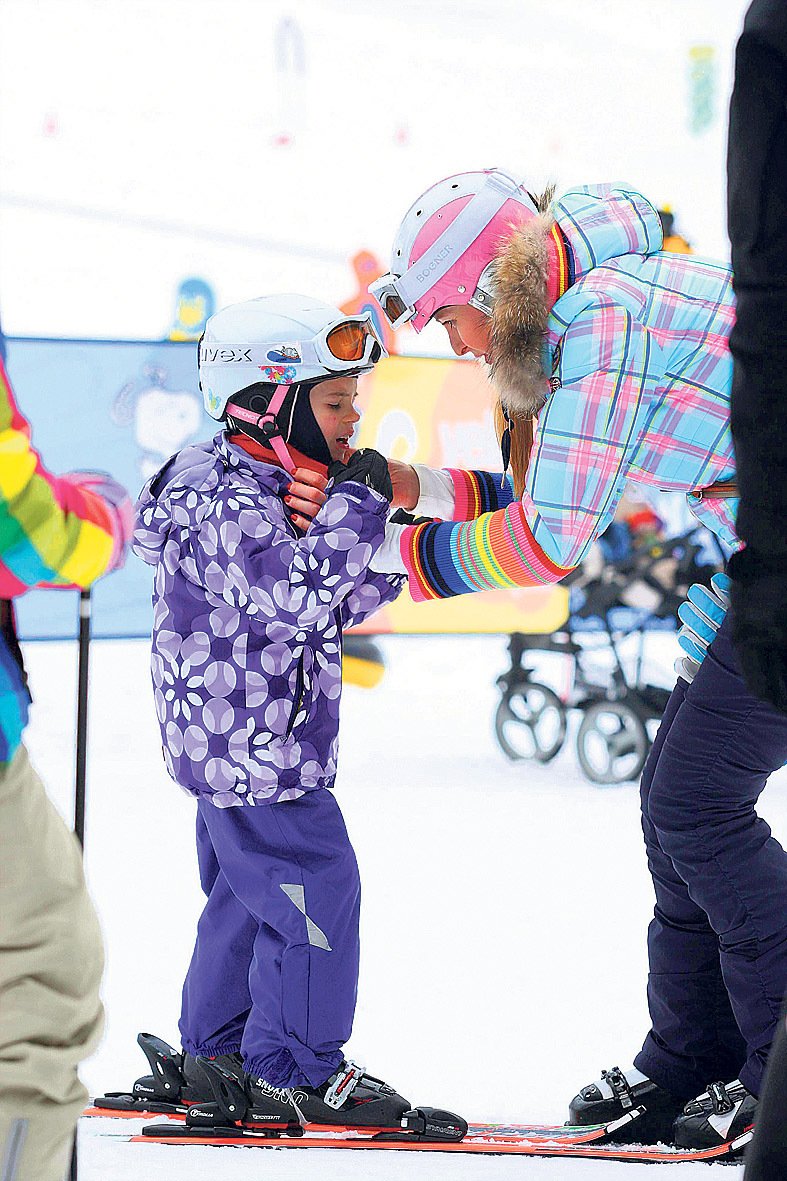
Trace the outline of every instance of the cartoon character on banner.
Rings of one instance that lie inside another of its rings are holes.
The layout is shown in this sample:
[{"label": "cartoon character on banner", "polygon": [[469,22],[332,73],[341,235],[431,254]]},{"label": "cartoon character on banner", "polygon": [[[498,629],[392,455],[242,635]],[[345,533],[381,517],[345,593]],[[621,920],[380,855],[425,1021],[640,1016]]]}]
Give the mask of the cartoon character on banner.
[{"label": "cartoon character on banner", "polygon": [[115,397],[111,412],[113,421],[119,426],[127,427],[133,423],[136,442],[140,450],[136,465],[145,481],[155,474],[169,457],[198,435],[203,422],[202,399],[197,392],[190,390],[171,390],[166,388],[167,371],[151,365],[144,368],[144,386],[139,390],[137,380],[127,382]]},{"label": "cartoon character on banner", "polygon": [[398,354],[397,338],[387,319],[382,313],[379,305],[369,294],[367,289],[371,283],[385,273],[385,269],[376,256],[369,250],[360,250],[350,259],[356,278],[358,286],[355,294],[339,307],[346,315],[360,315],[367,311],[371,312],[375,328],[386,349],[390,355]]},{"label": "cartoon character on banner", "polygon": [[202,278],[192,277],[181,281],[177,293],[174,319],[167,338],[174,341],[197,341],[203,333],[207,319],[212,315],[215,309],[215,295],[210,285]]}]

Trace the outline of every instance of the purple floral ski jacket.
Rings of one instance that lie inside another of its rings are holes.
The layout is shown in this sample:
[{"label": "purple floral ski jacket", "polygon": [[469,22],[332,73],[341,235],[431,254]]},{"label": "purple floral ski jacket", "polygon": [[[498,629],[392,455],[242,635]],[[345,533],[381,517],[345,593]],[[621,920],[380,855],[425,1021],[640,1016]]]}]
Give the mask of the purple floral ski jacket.
[{"label": "purple floral ski jacket", "polygon": [[254,459],[222,435],[179,452],[144,488],[139,498],[133,547],[138,556],[155,568],[152,677],[166,765],[173,778],[192,795],[208,795],[217,807],[264,804],[294,799],[313,789],[332,786],[336,775],[341,679],[341,633],[399,595],[405,578],[371,572],[368,564],[383,540],[388,504],[364,484],[344,483],[331,492],[305,535],[296,535],[282,502],[291,478],[283,469]]}]

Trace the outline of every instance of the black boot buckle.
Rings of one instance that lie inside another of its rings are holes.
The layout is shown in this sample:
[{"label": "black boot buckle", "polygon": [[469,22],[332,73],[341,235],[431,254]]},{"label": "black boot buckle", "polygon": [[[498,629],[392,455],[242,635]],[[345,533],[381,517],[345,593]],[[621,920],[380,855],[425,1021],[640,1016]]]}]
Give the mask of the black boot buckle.
[{"label": "black boot buckle", "polygon": [[714,1115],[726,1115],[734,1109],[735,1104],[726,1089],[724,1083],[720,1082],[716,1082],[708,1085],[708,1094],[710,1098]]},{"label": "black boot buckle", "polygon": [[612,1090],[614,1096],[620,1103],[624,1111],[631,1109],[635,1106],[634,1094],[624,1074],[617,1066],[608,1071],[602,1070],[602,1078],[606,1080]]}]

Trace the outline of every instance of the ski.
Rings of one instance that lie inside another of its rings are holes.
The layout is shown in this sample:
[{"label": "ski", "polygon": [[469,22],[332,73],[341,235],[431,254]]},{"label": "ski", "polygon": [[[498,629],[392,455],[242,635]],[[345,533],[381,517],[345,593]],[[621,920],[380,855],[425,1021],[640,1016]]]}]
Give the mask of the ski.
[{"label": "ski", "polygon": [[567,1137],[547,1129],[521,1134],[504,1125],[485,1124],[471,1125],[462,1141],[430,1140],[402,1134],[375,1131],[375,1135],[363,1135],[358,1129],[350,1136],[341,1128],[324,1129],[292,1127],[288,1130],[267,1128],[263,1131],[250,1131],[238,1128],[215,1129],[211,1130],[154,1124],[146,1127],[140,1135],[130,1136],[130,1142],[177,1145],[184,1143],[216,1147],[228,1146],[256,1148],[311,1148],[357,1150],[427,1151],[493,1155],[517,1155],[555,1157],[575,1157],[647,1163],[672,1163],[731,1159],[751,1140],[751,1132],[747,1132],[732,1141],[705,1149],[681,1149],[664,1146],[629,1145],[604,1142],[604,1137],[614,1130],[613,1124],[596,1131],[595,1141],[588,1134],[584,1143],[571,1138],[572,1128]]},{"label": "ski", "polygon": [[590,1143],[606,1137],[614,1128],[604,1125],[596,1127],[536,1127],[489,1124],[470,1124],[465,1133],[462,1125],[451,1134],[446,1134],[443,1128],[430,1130],[428,1116],[421,1109],[407,1114],[409,1127],[367,1127],[336,1124],[326,1125],[271,1122],[263,1127],[254,1129],[236,1126],[216,1127],[212,1128],[181,1124],[151,1124],[140,1132],[144,1138],[166,1139],[170,1142],[180,1141],[201,1142],[207,1137],[211,1142],[229,1140],[253,1140],[261,1135],[266,1138],[288,1136],[322,1139],[353,1142],[437,1142],[460,1143],[469,1139],[531,1141],[566,1144]]},{"label": "ski", "polygon": [[[603,1124],[593,1125],[513,1124],[475,1123],[468,1126],[468,1134],[479,1137],[487,1135],[523,1137],[541,1139],[559,1139],[560,1143],[573,1143],[592,1142],[610,1134],[613,1125]],[[188,1107],[167,1109],[165,1104],[150,1103],[132,1107],[113,1108],[105,1102],[114,1097],[110,1094],[96,1100],[82,1112],[82,1118],[134,1119],[143,1121],[160,1120],[163,1114],[177,1125],[182,1125],[186,1118]],[[358,1135],[370,1136],[382,1132],[401,1134],[400,1127],[383,1129],[378,1127],[307,1123],[306,1129],[310,1135],[333,1134],[354,1138]],[[204,1126],[175,1132],[174,1137],[181,1139],[191,1139],[194,1133],[205,1135]],[[158,1124],[159,1130],[166,1125]]]},{"label": "ski", "polygon": [[318,1141],[340,1146],[363,1143],[384,1144],[424,1144],[465,1143],[469,1138],[479,1143],[534,1142],[567,1145],[589,1143],[602,1139],[638,1117],[640,1109],[609,1124],[592,1127],[528,1127],[489,1123],[468,1125],[461,1118],[435,1108],[418,1108],[407,1112],[398,1127],[300,1124],[296,1121],[273,1121],[252,1127],[239,1124],[212,1127],[193,1124],[153,1124],[143,1128],[140,1139],[173,1142],[204,1143],[207,1138],[211,1143],[230,1143],[278,1140],[283,1137],[303,1139],[313,1146]]}]

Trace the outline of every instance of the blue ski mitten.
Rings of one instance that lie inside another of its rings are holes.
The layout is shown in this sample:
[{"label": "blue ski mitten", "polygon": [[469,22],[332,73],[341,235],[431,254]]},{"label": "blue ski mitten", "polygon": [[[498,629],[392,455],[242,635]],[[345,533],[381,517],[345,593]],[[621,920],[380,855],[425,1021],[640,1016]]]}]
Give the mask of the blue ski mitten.
[{"label": "blue ski mitten", "polygon": [[730,578],[724,573],[717,573],[711,578],[711,588],[696,583],[689,588],[687,600],[679,607],[678,614],[681,625],[678,634],[678,643],[685,654],[675,662],[675,672],[690,684],[696,674],[726,614],[729,604]]}]

